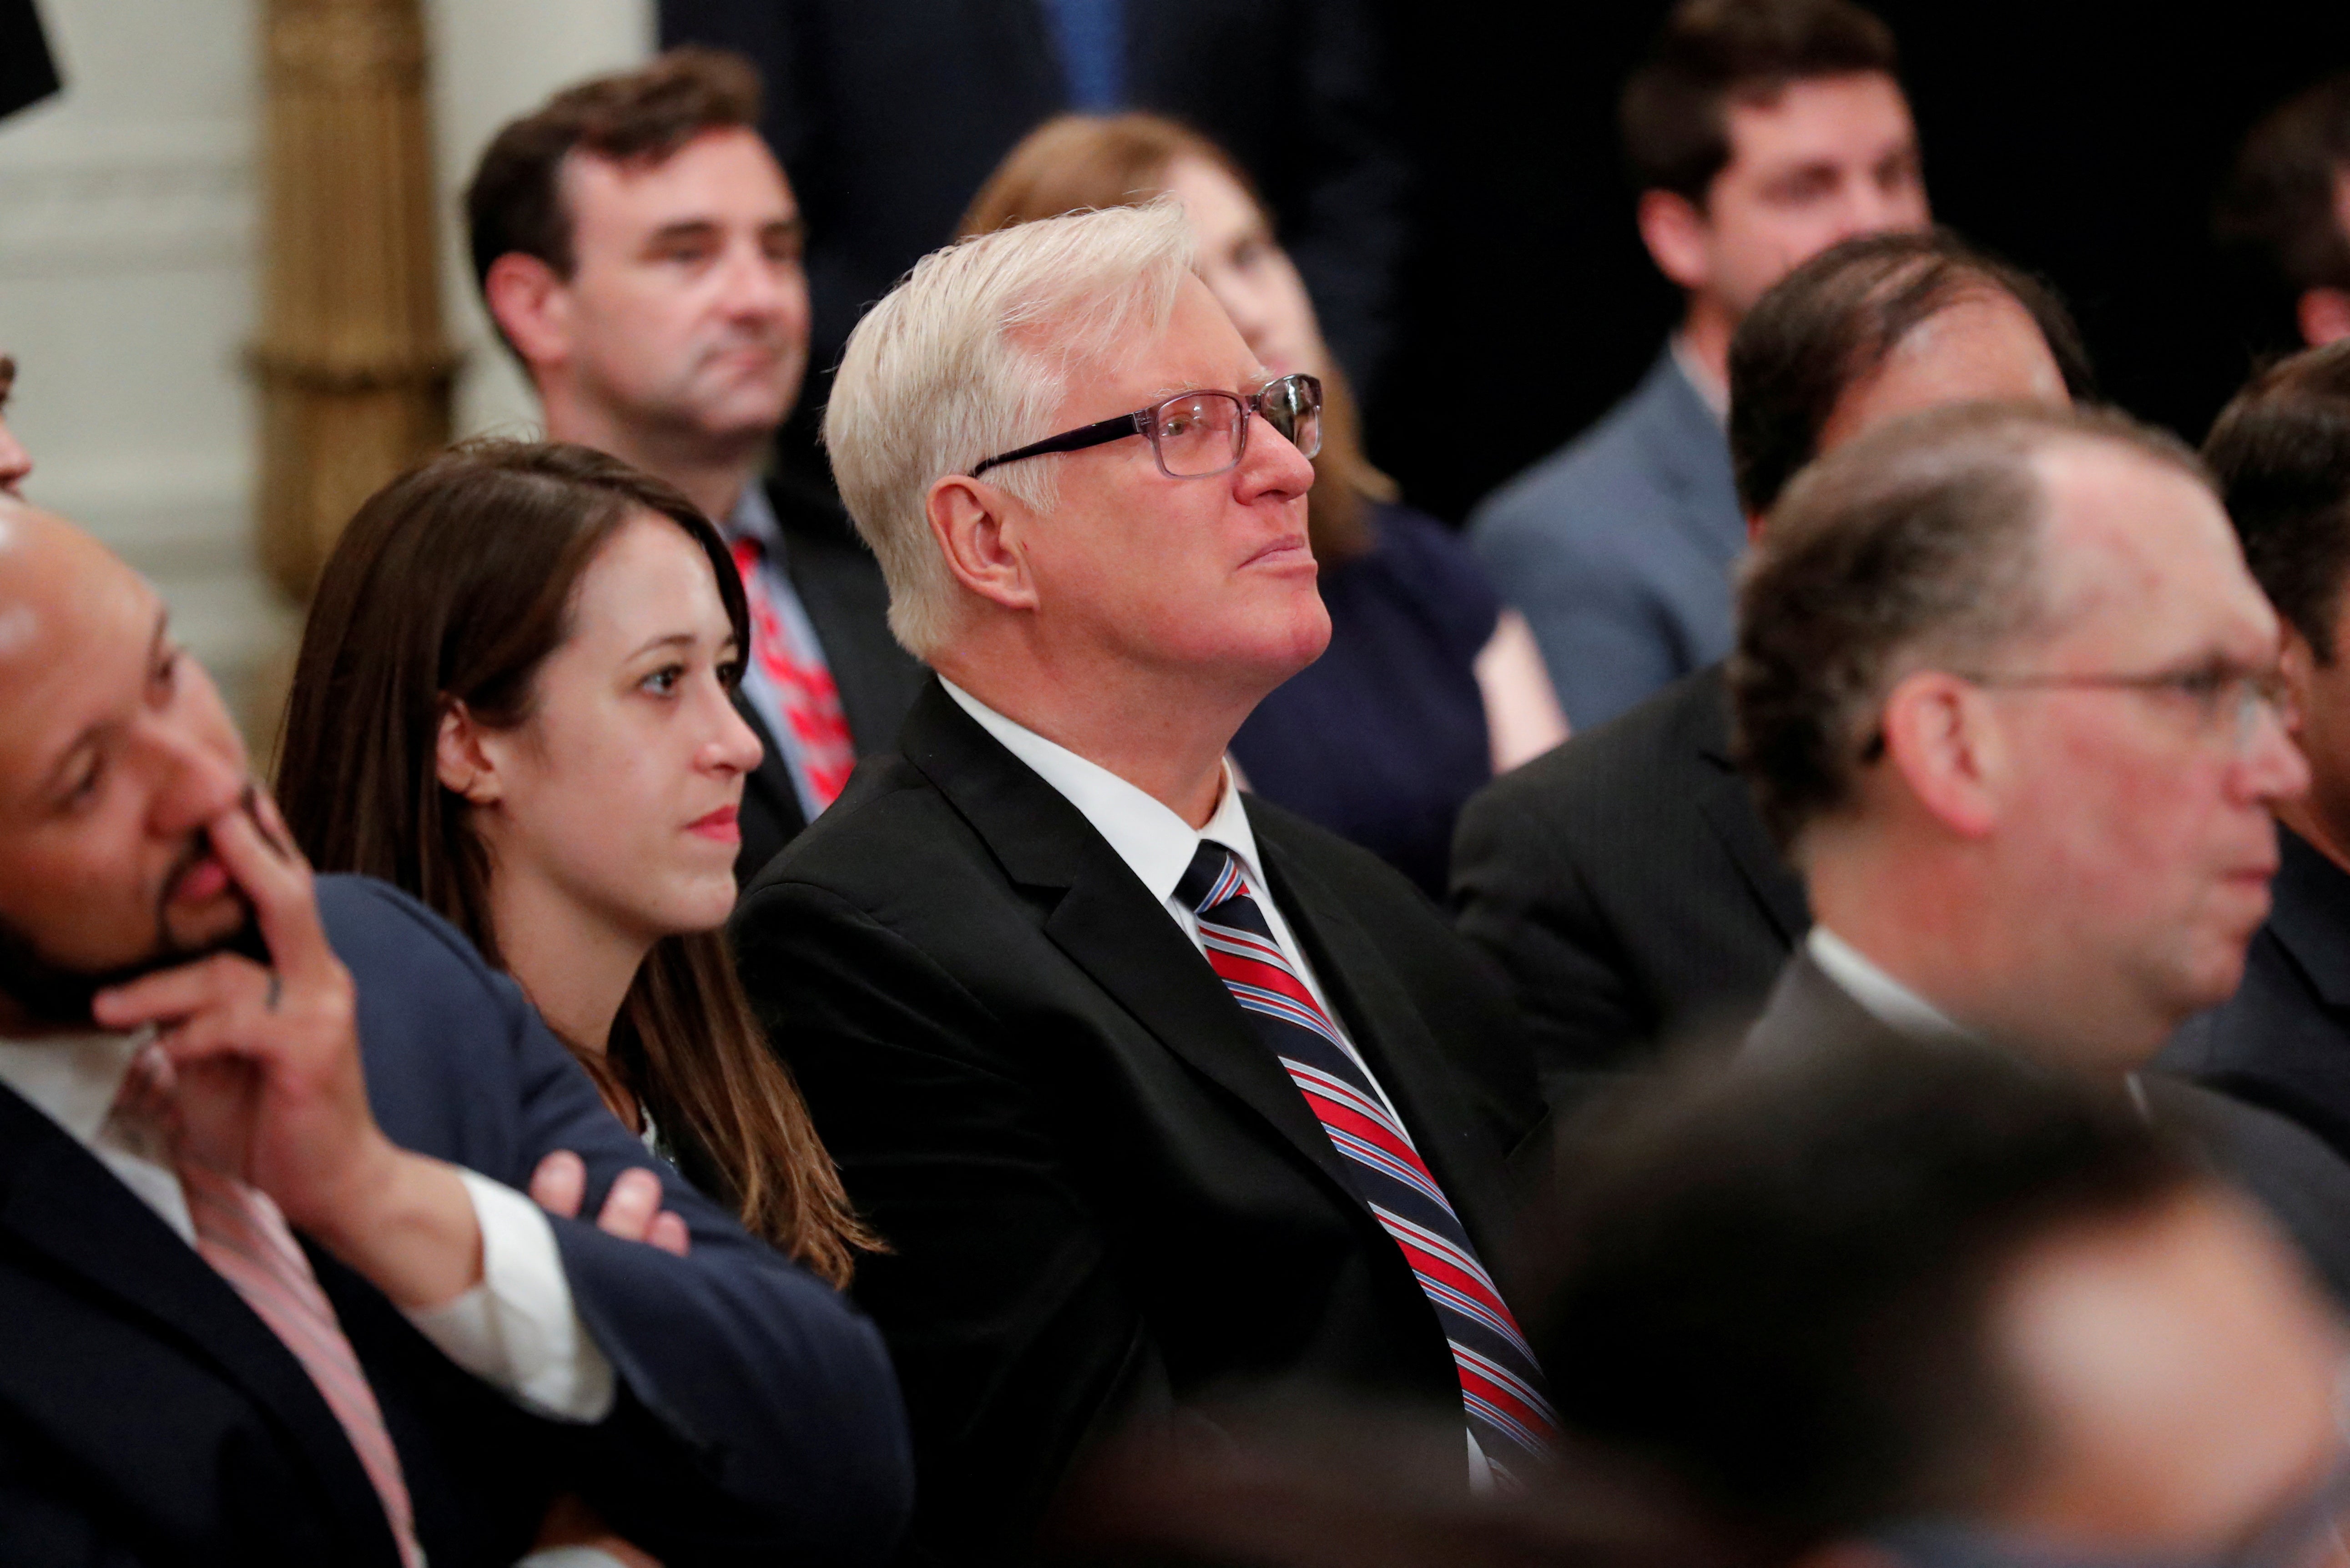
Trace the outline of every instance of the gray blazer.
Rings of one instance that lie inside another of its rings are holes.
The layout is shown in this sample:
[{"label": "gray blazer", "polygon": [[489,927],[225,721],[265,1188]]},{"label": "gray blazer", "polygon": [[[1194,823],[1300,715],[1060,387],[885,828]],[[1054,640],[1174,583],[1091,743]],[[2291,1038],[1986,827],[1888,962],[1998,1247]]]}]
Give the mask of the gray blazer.
[{"label": "gray blazer", "polygon": [[[2284,1116],[2156,1070],[2136,1075],[2142,1105],[2151,1121],[2181,1133],[2209,1158],[2214,1168],[2249,1192],[2293,1241],[2337,1302],[2350,1303],[2350,1167],[2317,1137]],[[1742,1048],[1746,1059],[1787,1060],[1806,1052],[1840,1049],[1918,1049],[1921,1047],[1864,1009],[1799,946]]]},{"label": "gray blazer", "polygon": [[1503,596],[1528,618],[1571,724],[1579,731],[1604,722],[1668,683],[1726,656],[1732,644],[1731,571],[1746,541],[1724,431],[1667,347],[1638,387],[1589,431],[1485,498],[1470,520],[1471,541]]}]

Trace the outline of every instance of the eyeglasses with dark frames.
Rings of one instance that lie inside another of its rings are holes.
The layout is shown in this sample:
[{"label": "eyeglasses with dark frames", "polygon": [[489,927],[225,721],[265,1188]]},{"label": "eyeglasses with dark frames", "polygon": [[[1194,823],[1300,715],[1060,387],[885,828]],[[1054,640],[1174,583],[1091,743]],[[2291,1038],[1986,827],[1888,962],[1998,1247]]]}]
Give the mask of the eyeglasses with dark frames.
[{"label": "eyeglasses with dark frames", "polygon": [[1170,478],[1207,477],[1232,471],[1243,460],[1252,417],[1260,417],[1309,460],[1320,451],[1323,389],[1318,377],[1295,373],[1276,379],[1253,395],[1206,389],[1183,392],[1148,408],[1061,433],[981,462],[966,476],[975,478],[993,467],[1042,455],[1076,452],[1140,434],[1149,439],[1159,470]]}]

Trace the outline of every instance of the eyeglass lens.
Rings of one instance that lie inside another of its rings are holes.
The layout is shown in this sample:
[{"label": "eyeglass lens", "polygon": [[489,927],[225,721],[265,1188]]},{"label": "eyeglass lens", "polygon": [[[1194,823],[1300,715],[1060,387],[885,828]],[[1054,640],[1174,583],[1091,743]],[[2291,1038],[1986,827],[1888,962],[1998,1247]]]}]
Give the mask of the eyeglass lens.
[{"label": "eyeglass lens", "polygon": [[[1239,463],[1246,441],[1247,404],[1233,393],[1201,390],[1169,400],[1154,410],[1152,435],[1161,468],[1171,477],[1201,477],[1226,472]],[[1260,398],[1260,410],[1269,425],[1310,458],[1319,452],[1320,402],[1300,378],[1284,378],[1270,385]]]}]

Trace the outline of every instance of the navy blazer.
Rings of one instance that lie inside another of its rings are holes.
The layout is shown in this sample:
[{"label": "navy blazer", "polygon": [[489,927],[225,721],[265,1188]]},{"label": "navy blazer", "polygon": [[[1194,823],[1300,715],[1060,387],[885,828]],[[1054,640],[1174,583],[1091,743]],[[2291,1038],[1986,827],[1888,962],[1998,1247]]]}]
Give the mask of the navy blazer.
[{"label": "navy blazer", "polygon": [[[661,1166],[667,1202],[692,1231],[687,1259],[614,1238],[584,1220],[551,1220],[578,1313],[619,1374],[615,1408],[592,1427],[540,1419],[442,1357],[380,1293],[315,1246],[311,1260],[380,1401],[410,1484],[420,1541],[435,1568],[509,1563],[526,1548],[552,1495],[577,1491],[619,1532],[670,1563],[798,1561],[876,1563],[892,1551],[910,1505],[910,1452],[895,1380],[877,1334],[834,1292],[745,1235],[732,1219]],[[0,1563],[397,1565],[381,1508],[341,1428],[298,1362],[206,1263],[76,1140],[14,1094],[0,1087],[0,1315],[18,1350],[0,1358]],[[520,995],[450,927],[395,888],[360,877],[320,877],[318,901],[332,944],[355,978],[368,1089],[378,1119],[394,1141],[521,1189],[545,1154],[570,1148],[588,1162],[589,1215],[620,1170],[653,1164]]]},{"label": "navy blazer", "polygon": [[1512,481],[1482,502],[1470,521],[1471,538],[1492,579],[1529,622],[1570,722],[1579,732],[1605,722],[1669,682],[1727,656],[1732,642],[1731,574],[1747,536],[1723,427],[1667,348],[1637,389],[1585,434]]}]

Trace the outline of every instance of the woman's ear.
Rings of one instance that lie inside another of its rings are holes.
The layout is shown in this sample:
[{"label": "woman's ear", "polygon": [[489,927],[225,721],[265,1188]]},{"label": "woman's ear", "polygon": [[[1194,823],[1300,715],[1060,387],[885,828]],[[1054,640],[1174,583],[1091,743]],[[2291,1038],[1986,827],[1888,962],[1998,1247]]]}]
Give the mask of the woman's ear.
[{"label": "woman's ear", "polygon": [[442,785],[475,805],[492,805],[503,797],[503,788],[494,759],[484,744],[484,732],[463,702],[452,700],[444,704],[435,746],[436,774]]},{"label": "woman's ear", "polygon": [[947,475],[934,482],[925,500],[930,526],[952,575],[966,590],[1010,609],[1034,609],[1038,598],[1022,545],[1027,512],[998,487],[963,475]]}]

